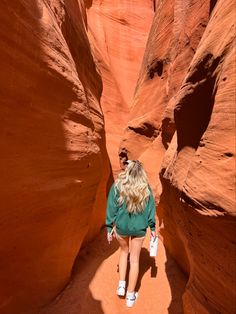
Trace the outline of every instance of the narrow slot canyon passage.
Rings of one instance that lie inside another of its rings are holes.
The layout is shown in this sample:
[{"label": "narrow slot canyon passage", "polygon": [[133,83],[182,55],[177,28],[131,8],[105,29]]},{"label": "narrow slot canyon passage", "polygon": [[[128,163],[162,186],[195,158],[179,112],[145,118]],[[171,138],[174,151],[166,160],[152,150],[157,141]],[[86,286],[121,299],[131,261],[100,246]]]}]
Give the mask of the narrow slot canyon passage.
[{"label": "narrow slot canyon passage", "polygon": [[[2,0],[0,4],[0,16],[2,23],[0,31],[0,130],[1,157],[0,168],[0,314],[229,314],[236,313],[236,209],[235,202],[236,84],[235,57],[236,45],[235,0],[15,0],[10,1]],[[139,276],[137,286],[139,297],[133,308],[126,308],[125,299],[117,297],[119,246],[115,239],[108,245],[105,225],[107,197],[111,186],[121,171],[119,161],[120,154],[131,160],[139,160],[143,165],[154,195],[159,233],[158,253],[155,258],[149,256],[149,229],[141,251]]]},{"label": "narrow slot canyon passage", "polygon": [[[95,1],[86,2],[86,16],[88,35],[97,67],[102,78],[103,88],[100,101],[105,122],[106,146],[111,165],[113,181],[120,171],[118,160],[118,153],[123,152],[131,159],[140,159],[143,163],[156,198],[158,218],[161,226],[158,254],[155,259],[149,257],[149,233],[145,240],[140,259],[139,298],[133,309],[129,309],[130,313],[140,314],[147,313],[163,314],[194,313],[215,313],[215,303],[224,275],[219,275],[216,291],[207,298],[203,282],[210,288],[213,284],[206,268],[209,253],[204,251],[205,244],[203,238],[215,237],[214,222],[210,221],[213,214],[209,212],[209,218],[197,217],[192,212],[191,202],[187,200],[187,210],[179,195],[187,191],[190,179],[191,163],[198,163],[199,149],[204,138],[215,136],[210,127],[215,118],[214,109],[217,88],[216,79],[228,71],[227,64],[232,56],[219,47],[212,48],[212,54],[206,54],[212,40],[211,28],[217,29],[212,11],[216,3],[211,1],[188,2],[187,6],[183,2],[159,1]],[[119,251],[116,240],[109,247],[104,229],[87,247],[82,249],[74,266],[74,275],[72,281],[62,294],[43,313],[48,314],[127,313],[124,300],[118,298],[115,293],[118,281],[117,266]],[[227,313],[227,309],[234,307],[227,297],[224,302],[219,301],[220,313]],[[230,33],[225,41],[227,47],[232,47],[234,33]],[[204,177],[199,177],[196,170],[196,178],[193,184],[193,190],[202,189],[196,182]],[[234,221],[225,222],[232,237]],[[229,194],[230,201],[226,211],[232,211],[233,194]],[[229,10],[224,12],[223,25],[228,20]],[[211,252],[215,252],[213,243],[206,244]],[[233,247],[230,246],[229,261],[233,256]],[[225,63],[225,69],[219,67],[220,60]],[[217,10],[222,10],[222,4],[219,0]],[[199,260],[204,270],[198,270]],[[199,290],[194,285],[200,281]],[[194,199],[194,194],[190,194],[190,199]],[[233,295],[232,285],[229,294]],[[210,197],[205,193],[205,200]],[[198,241],[200,249],[196,249]],[[200,39],[205,35],[205,41]],[[233,98],[229,99],[231,106]],[[206,29],[208,22],[210,26]]]},{"label": "narrow slot canyon passage", "polygon": [[[111,164],[112,175],[114,180],[120,171],[119,158],[119,147],[129,120],[130,111],[134,103],[133,97],[136,86],[149,33],[154,15],[154,11],[150,1],[115,1],[106,1],[102,4],[98,1],[93,1],[91,6],[87,5],[87,26],[90,42],[103,84],[101,97],[100,101],[104,116],[105,124],[106,146]],[[43,310],[42,314],[66,313],[73,314],[102,313],[106,314],[115,313],[119,314],[126,313],[125,299],[119,299],[116,294],[118,279],[117,265],[119,256],[118,242],[114,239],[112,245],[108,245],[106,238],[106,232],[105,228],[91,243],[82,248],[74,265],[72,280],[67,287],[47,309]],[[159,242],[158,256],[154,258],[149,257],[149,241],[150,235],[148,231],[141,253],[140,262],[140,274],[138,282],[138,287],[140,296],[137,303],[133,309],[128,310],[132,313],[170,313],[177,314],[183,313],[182,297],[187,281],[187,277],[181,270],[175,261],[165,249],[161,240]],[[154,189],[157,183],[158,171],[151,181]],[[150,135],[149,143],[153,141],[152,135]],[[135,146],[135,138],[132,142]]]}]

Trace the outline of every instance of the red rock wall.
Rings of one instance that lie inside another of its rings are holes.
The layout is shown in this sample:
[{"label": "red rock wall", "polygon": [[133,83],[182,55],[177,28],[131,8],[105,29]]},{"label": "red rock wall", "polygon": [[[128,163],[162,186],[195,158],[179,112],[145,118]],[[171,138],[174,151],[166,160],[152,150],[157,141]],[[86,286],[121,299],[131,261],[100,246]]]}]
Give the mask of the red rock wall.
[{"label": "red rock wall", "polygon": [[107,148],[114,176],[120,171],[118,159],[118,149],[121,136],[126,125],[131,104],[146,43],[147,38],[154,14],[154,6],[152,1],[148,0],[141,1],[137,0],[103,0],[105,1],[95,0],[91,1],[85,0],[87,11],[87,23],[89,32],[89,36],[97,66],[101,74],[103,85],[101,104],[103,110],[105,122],[106,138]]},{"label": "red rock wall", "polygon": [[105,148],[104,125],[102,112],[99,102],[102,89],[102,82],[96,71],[86,32],[85,19],[85,9],[80,1],[72,0],[64,1],[21,0],[17,1],[1,1],[0,6],[1,27],[0,32],[1,43],[0,48],[1,69],[0,74],[1,157],[0,170],[1,177],[0,186],[1,209],[0,216],[1,225],[0,232],[0,312],[5,314],[10,313],[36,313],[39,306],[47,303],[64,288],[69,279],[74,260],[85,237],[90,238],[96,234],[104,221],[106,186],[109,174],[109,164]]},{"label": "red rock wall", "polygon": [[235,100],[236,83],[235,60],[235,4],[233,0],[173,2],[168,1],[156,1],[156,12],[147,45],[130,116],[120,149],[128,149],[130,158],[138,158],[142,160],[151,178],[152,184],[156,183],[158,171],[161,179],[156,189],[157,197],[160,201],[157,212],[162,226],[161,232],[166,246],[185,272],[189,274],[189,280],[183,297],[184,313],[233,313],[235,309],[235,288],[236,284],[235,255],[235,238],[236,232],[235,209]]},{"label": "red rock wall", "polygon": [[[235,32],[233,11],[235,5],[234,1],[218,1],[191,64],[187,75],[176,97],[175,110],[175,119],[177,131],[177,137],[172,142],[161,170],[164,189],[161,204],[164,210],[163,220],[171,220],[176,226],[177,231],[184,242],[190,264],[189,281],[183,298],[185,313],[234,313],[236,296],[235,291],[236,282],[235,249],[236,224],[235,215],[235,100],[236,86],[235,55]],[[170,238],[174,247],[175,235],[172,231]]]},{"label": "red rock wall", "polygon": [[[192,1],[185,2],[181,0],[177,1],[155,1],[155,14],[148,40],[140,73],[134,96],[128,123],[121,144],[119,148],[128,150],[130,158],[139,158],[145,163],[151,182],[155,184],[162,159],[174,133],[175,129],[173,114],[173,108],[176,91],[180,88],[182,82],[187,72],[189,64],[195,52],[206,25],[209,18],[210,6],[210,1]],[[150,160],[150,156],[157,155],[157,157]],[[138,143],[139,149],[136,149]]]}]

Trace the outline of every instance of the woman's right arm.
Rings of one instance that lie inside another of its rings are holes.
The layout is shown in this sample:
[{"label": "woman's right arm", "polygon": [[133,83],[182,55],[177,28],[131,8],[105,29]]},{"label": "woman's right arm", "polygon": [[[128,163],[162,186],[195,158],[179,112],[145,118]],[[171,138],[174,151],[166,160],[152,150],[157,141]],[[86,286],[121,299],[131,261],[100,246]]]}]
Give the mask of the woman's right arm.
[{"label": "woman's right arm", "polygon": [[150,196],[149,194],[148,209],[148,224],[151,230],[151,232],[153,235],[156,231],[156,218],[155,220],[156,214],[156,207],[155,202],[151,188],[149,186]]}]

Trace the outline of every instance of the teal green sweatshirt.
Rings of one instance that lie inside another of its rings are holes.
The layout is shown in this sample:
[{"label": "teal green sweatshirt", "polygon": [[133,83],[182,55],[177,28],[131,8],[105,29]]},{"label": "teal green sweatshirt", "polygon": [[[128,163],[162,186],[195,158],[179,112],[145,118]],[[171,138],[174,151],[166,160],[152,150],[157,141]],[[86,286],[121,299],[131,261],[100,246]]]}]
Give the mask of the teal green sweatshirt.
[{"label": "teal green sweatshirt", "polygon": [[121,205],[118,204],[118,191],[115,191],[115,187],[114,182],[109,192],[107,203],[106,216],[106,225],[108,232],[111,232],[113,225],[116,225],[116,230],[119,235],[124,236],[145,236],[148,226],[153,232],[155,229],[155,209],[156,209],[154,200],[151,188],[149,185],[150,194],[149,199],[143,211],[143,212],[135,214],[130,213],[127,211],[125,203]]}]

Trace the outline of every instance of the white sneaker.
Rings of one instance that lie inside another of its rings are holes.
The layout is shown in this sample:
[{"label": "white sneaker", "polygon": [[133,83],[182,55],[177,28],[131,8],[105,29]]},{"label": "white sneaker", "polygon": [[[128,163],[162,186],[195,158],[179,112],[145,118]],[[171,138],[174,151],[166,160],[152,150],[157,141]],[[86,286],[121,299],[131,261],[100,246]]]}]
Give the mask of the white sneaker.
[{"label": "white sneaker", "polygon": [[120,296],[125,296],[125,288],[121,286],[119,287],[118,287],[117,291],[117,295]]},{"label": "white sneaker", "polygon": [[138,296],[138,292],[131,293],[127,292],[126,297],[126,303],[127,307],[133,307],[136,300],[137,300]]}]

